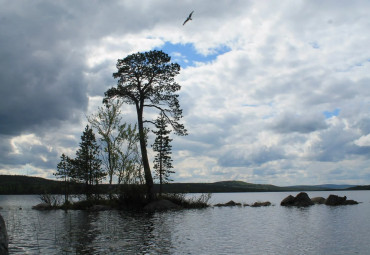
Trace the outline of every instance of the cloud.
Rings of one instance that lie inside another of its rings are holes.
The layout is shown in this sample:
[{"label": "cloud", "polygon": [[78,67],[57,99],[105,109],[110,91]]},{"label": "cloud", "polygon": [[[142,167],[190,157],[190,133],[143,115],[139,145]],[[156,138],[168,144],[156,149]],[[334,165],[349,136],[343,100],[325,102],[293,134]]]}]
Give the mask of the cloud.
[{"label": "cloud", "polygon": [[324,116],[312,115],[313,116],[305,115],[297,115],[291,112],[286,112],[275,118],[275,119],[271,125],[271,128],[277,132],[282,133],[290,133],[294,132],[303,133],[308,133],[324,129],[328,127],[324,120]]},{"label": "cloud", "polygon": [[64,38],[57,31],[58,25],[56,24],[60,16],[51,9],[44,13],[42,8],[47,8],[48,4],[39,5],[40,9],[33,5],[29,5],[25,3],[25,7],[19,8],[16,3],[4,4],[1,13],[3,24],[0,28],[1,33],[0,64],[0,115],[1,121],[0,134],[13,135],[18,135],[24,132],[37,132],[41,129],[46,129],[50,126],[59,126],[61,120],[76,121],[79,112],[84,112],[87,106],[86,85],[81,70],[83,66],[83,59],[71,45],[69,38]]},{"label": "cloud", "polygon": [[370,147],[370,134],[367,135],[363,136],[362,136],[358,139],[353,142],[358,146],[363,147]]},{"label": "cloud", "polygon": [[250,148],[247,147],[245,151],[244,148],[231,150],[227,151],[226,155],[221,156],[218,162],[221,167],[241,167],[258,166],[272,161],[284,159],[285,157],[284,153],[281,148],[270,147]]},{"label": "cloud", "polygon": [[[117,83],[112,77],[117,60],[135,52],[156,49],[170,50],[174,61],[183,61],[180,75],[176,78],[181,86],[180,102],[184,115],[183,120],[189,132],[188,137],[173,137],[173,158],[176,171],[175,181],[213,181],[236,179],[252,182],[278,184],[314,184],[331,182],[368,184],[370,117],[369,109],[370,95],[369,85],[370,51],[368,46],[368,2],[291,2],[235,1],[232,5],[227,1],[196,1],[180,2],[168,1],[139,3],[134,1],[51,2],[47,1],[27,2],[0,0],[2,7],[0,13],[0,172],[27,172],[42,176],[51,176],[62,152],[73,157],[86,121],[85,116],[95,111],[107,89]],[[135,121],[135,112],[131,106],[123,106],[124,120]],[[193,21],[182,27],[183,21],[193,9]]]}]

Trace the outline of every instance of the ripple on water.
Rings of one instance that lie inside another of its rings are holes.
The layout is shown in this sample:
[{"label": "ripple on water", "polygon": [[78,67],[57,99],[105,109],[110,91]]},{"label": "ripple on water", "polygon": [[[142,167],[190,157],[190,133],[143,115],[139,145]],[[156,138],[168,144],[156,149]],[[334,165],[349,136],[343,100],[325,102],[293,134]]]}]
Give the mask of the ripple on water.
[{"label": "ripple on water", "polygon": [[[279,206],[278,202],[288,194],[282,193],[241,193],[237,194],[215,194],[213,199],[219,202],[235,201],[250,203],[257,201],[271,201],[275,206],[255,208],[247,207],[213,208],[155,213],[142,213],[113,211],[95,212],[73,211],[65,212],[60,210],[43,212],[31,210],[27,203],[30,199],[26,196],[22,211],[17,208],[22,200],[18,197],[13,201],[8,196],[6,204],[0,196],[1,213],[5,219],[10,239],[10,254],[175,254],[367,254],[370,247],[368,232],[370,228],[370,202],[365,202],[355,206],[332,207],[317,205],[307,208],[289,208]],[[347,197],[361,201],[368,200],[370,192],[366,191],[362,193],[346,192]]]}]

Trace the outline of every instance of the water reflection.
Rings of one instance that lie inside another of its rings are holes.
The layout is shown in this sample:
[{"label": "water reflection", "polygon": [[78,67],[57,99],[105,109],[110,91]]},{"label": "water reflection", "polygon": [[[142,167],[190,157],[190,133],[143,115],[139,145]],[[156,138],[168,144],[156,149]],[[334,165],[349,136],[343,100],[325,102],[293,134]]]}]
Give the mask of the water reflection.
[{"label": "water reflection", "polygon": [[[278,205],[278,201],[284,198],[286,194],[269,194],[264,195],[260,194],[239,194],[240,198],[236,198],[237,194],[222,195],[220,202],[226,202],[232,199],[243,202],[272,201],[276,206],[256,208],[247,207],[213,208],[197,210],[174,211],[159,213],[147,213],[115,211],[92,212],[78,211],[64,211],[60,210],[41,212],[33,210],[27,205],[28,197],[22,203],[18,196],[13,202],[10,198],[6,200],[0,198],[0,204],[4,209],[0,211],[6,223],[10,239],[10,254],[356,254],[367,254],[370,247],[368,232],[370,225],[370,203],[340,207],[330,207],[323,205],[316,205],[306,208],[283,207]],[[363,202],[369,196],[370,192],[364,193],[365,197],[355,198],[361,193],[352,193],[347,196]],[[23,205],[23,210],[18,209],[18,204]]]},{"label": "water reflection", "polygon": [[[85,254],[99,254],[103,253],[116,254],[124,254],[128,253],[137,254],[170,254],[172,241],[170,228],[173,227],[168,220],[168,214],[158,213],[147,214],[147,213],[113,211],[97,212],[71,211],[56,215],[58,212],[50,211],[48,216],[43,217],[45,222],[56,217],[60,221],[55,226],[55,241],[52,249],[42,251],[47,253],[59,251],[60,253]],[[53,234],[48,231],[47,236]]]}]

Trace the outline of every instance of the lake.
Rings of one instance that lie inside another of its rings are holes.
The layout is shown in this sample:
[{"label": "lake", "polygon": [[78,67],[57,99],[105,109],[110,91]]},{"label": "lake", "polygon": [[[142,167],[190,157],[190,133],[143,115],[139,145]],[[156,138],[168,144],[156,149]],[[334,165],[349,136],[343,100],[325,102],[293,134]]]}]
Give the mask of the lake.
[{"label": "lake", "polygon": [[348,199],[354,199],[362,204],[333,207],[322,205],[316,205],[306,208],[289,208],[280,206],[280,201],[290,194],[295,196],[298,192],[246,193],[227,193],[213,194],[211,204],[222,203],[232,201],[251,204],[257,201],[270,201],[274,206],[256,208],[250,207],[215,207],[203,209],[173,211],[153,213],[144,213],[117,211],[92,212],[55,210],[51,211],[35,211],[30,208],[40,202],[37,196],[0,196],[0,212],[6,223],[10,240],[9,249],[11,254],[370,254],[370,191],[333,191],[329,192],[307,192],[310,197],[322,196],[326,198],[329,194],[346,195]]}]

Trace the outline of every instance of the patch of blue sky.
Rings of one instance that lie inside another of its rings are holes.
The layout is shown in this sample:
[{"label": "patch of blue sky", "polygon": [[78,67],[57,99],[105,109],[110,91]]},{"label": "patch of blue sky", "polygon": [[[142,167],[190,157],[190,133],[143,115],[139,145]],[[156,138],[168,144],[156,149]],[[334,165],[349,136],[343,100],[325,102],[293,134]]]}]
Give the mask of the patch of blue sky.
[{"label": "patch of blue sky", "polygon": [[308,43],[310,44],[312,48],[316,49],[320,49],[320,47],[318,43],[316,42],[312,42]]},{"label": "patch of blue sky", "polygon": [[218,56],[230,51],[230,48],[226,47],[227,46],[216,48],[218,49],[213,50],[211,54],[205,55],[200,53],[195,49],[194,44],[190,43],[183,44],[179,43],[175,44],[168,42],[166,42],[163,46],[154,48],[157,50],[161,50],[171,56],[171,61],[179,64],[183,68],[190,66],[194,66],[198,63],[207,63],[211,62],[217,58]]},{"label": "patch of blue sky", "polygon": [[326,119],[327,117],[327,119],[335,116],[338,116],[340,112],[340,109],[338,108],[334,109],[336,110],[329,112],[331,111],[324,111],[323,113]]}]

